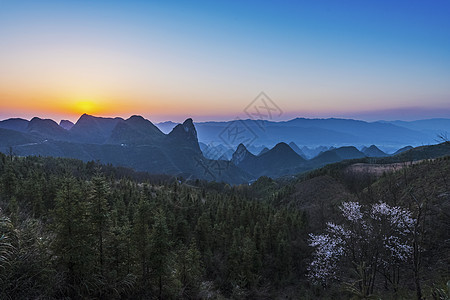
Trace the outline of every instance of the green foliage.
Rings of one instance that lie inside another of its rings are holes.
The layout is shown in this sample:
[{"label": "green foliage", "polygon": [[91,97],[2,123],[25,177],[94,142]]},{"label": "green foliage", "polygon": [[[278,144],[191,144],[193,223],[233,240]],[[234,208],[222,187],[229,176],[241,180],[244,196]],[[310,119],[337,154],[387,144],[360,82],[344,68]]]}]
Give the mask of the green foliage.
[{"label": "green foliage", "polygon": [[[326,290],[310,286],[305,277],[312,249],[307,246],[308,233],[319,229],[311,227],[307,220],[308,212],[301,211],[291,203],[296,188],[294,184],[262,178],[251,186],[235,186],[197,181],[195,186],[162,177],[154,177],[125,169],[68,159],[33,157],[7,157],[0,154],[0,299],[157,299],[241,298],[272,299],[279,294],[294,298],[305,291],[306,299],[348,297],[348,292],[341,295],[337,286],[331,286]],[[377,199],[375,195],[401,202],[408,207],[412,187],[417,197],[433,193],[428,202],[433,208],[426,224],[431,224],[423,245],[427,250],[423,262],[435,266],[436,272],[445,277],[445,265],[439,257],[447,257],[445,243],[428,241],[432,239],[445,240],[445,206],[438,206],[442,198],[447,200],[449,160],[443,160],[413,167],[405,174],[387,175],[373,183],[364,182],[364,187],[354,188],[363,203]],[[328,174],[345,182],[338,167],[329,168]],[[324,205],[340,202],[329,195]],[[429,173],[433,180],[419,179]]]}]

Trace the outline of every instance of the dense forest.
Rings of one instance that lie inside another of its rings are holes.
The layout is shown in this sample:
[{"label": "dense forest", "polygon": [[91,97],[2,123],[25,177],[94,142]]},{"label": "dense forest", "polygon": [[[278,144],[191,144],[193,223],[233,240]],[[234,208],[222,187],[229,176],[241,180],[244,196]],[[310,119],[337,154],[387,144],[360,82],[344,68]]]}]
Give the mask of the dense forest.
[{"label": "dense forest", "polygon": [[319,299],[449,299],[450,233],[450,157],[426,161],[377,176],[351,172],[342,164],[331,165],[291,180],[275,181],[264,176],[251,185],[231,186],[227,184],[152,175],[92,162],[85,163],[71,159],[34,157],[17,157],[0,153],[0,299]]}]

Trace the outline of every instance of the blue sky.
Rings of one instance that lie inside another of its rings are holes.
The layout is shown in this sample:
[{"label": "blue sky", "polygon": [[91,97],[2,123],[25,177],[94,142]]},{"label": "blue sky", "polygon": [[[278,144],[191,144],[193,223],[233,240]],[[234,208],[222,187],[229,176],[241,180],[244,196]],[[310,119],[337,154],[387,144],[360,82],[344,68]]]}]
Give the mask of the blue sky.
[{"label": "blue sky", "polygon": [[160,1],[0,1],[0,95],[1,117],[39,115],[43,117],[73,118],[83,110],[100,115],[121,115],[141,114],[155,121],[193,117],[197,120],[228,119],[241,115],[244,108],[263,90],[283,109],[283,119],[297,116],[316,117],[333,117],[340,116],[370,119],[411,119],[448,116],[450,110],[450,1]]}]

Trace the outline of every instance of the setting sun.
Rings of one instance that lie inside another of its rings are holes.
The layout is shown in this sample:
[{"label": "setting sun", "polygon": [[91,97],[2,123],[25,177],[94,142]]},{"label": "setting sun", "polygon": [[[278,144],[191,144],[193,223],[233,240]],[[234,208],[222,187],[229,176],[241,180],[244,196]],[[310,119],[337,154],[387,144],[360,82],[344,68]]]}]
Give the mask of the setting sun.
[{"label": "setting sun", "polygon": [[99,106],[95,103],[92,101],[87,100],[83,100],[76,103],[74,107],[75,112],[79,114],[87,113],[90,114],[94,114],[99,112]]}]

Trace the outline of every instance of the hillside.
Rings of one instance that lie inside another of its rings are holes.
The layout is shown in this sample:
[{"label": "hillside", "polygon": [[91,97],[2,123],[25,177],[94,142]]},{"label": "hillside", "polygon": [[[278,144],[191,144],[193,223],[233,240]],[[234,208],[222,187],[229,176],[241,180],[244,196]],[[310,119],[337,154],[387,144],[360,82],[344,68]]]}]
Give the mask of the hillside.
[{"label": "hillside", "polygon": [[[282,208],[247,197],[244,192],[224,184],[197,181],[188,183],[98,164],[94,162],[85,163],[72,159],[33,157],[7,157],[0,153],[0,271],[0,299],[100,299],[201,299],[207,296],[217,299],[234,298],[235,294],[245,294],[252,298],[275,298],[293,281],[300,281],[305,271],[303,261],[307,249],[303,242],[305,220],[299,212]],[[279,247],[289,244],[289,250]],[[242,282],[236,287],[235,282]]]},{"label": "hillside", "polygon": [[[309,246],[310,234],[319,234],[333,222],[338,223],[342,221],[339,207],[342,202],[357,202],[367,205],[384,202],[411,210],[413,218],[419,216],[419,209],[426,209],[422,225],[426,233],[420,242],[421,264],[418,273],[424,296],[428,298],[448,276],[450,246],[447,242],[450,225],[448,218],[450,211],[450,158],[446,157],[405,166],[400,170],[366,178],[361,174],[347,173],[348,167],[354,165],[354,160],[347,160],[306,173],[295,181],[281,182],[263,176],[251,185],[231,186],[225,184],[155,175],[65,158],[17,157],[0,154],[0,214],[4,237],[17,236],[16,252],[9,252],[0,272],[0,278],[4,283],[0,295],[19,300],[24,294],[33,294],[55,299],[75,293],[84,297],[107,295],[109,299],[132,298],[145,298],[160,292],[172,300],[180,291],[201,297],[205,294],[233,299],[237,288],[232,285],[244,277],[252,279],[243,281],[237,291],[256,299],[276,299],[281,295],[292,299],[304,294],[310,298],[348,299],[354,295],[352,290],[343,290],[340,281],[329,281],[326,290],[307,282],[310,264],[314,257]],[[376,278],[376,293],[383,299],[388,298],[400,291],[408,299],[415,294],[412,267],[398,263],[400,288],[391,284],[385,285],[382,276]],[[169,271],[161,273],[167,283],[161,287],[157,278],[141,269],[158,267],[158,260],[149,259],[147,253],[156,253],[161,245],[164,265]],[[98,218],[108,216],[102,231],[103,251],[99,251]],[[286,144],[271,149],[273,156],[291,152]],[[342,279],[350,283],[359,278],[351,272]],[[192,278],[182,272],[188,258]],[[28,285],[27,290],[14,288],[13,282]],[[77,231],[69,233],[64,230],[75,223]],[[70,247],[73,242],[84,247]],[[79,277],[74,281],[70,278],[75,274]],[[207,286],[202,285],[206,281],[211,283]],[[99,257],[105,258],[102,264]]]},{"label": "hillside", "polygon": [[[300,208],[306,211],[311,232],[323,232],[330,222],[342,222],[341,212],[339,207],[342,202],[357,202],[367,206],[374,205],[382,202],[393,207],[402,207],[411,211],[411,217],[418,221],[419,234],[421,235],[420,244],[420,265],[417,270],[416,287],[413,280],[414,274],[408,262],[399,269],[402,275],[400,280],[409,286],[401,289],[406,298],[412,298],[418,287],[424,294],[428,293],[427,299],[431,297],[426,287],[431,280],[444,283],[448,280],[450,263],[450,243],[448,243],[450,228],[450,155],[439,159],[419,161],[413,164],[407,164],[397,169],[386,170],[379,174],[359,172],[348,172],[348,167],[341,163],[314,171],[302,177],[296,182],[283,187],[284,192],[275,198],[275,204]],[[383,279],[378,277],[380,289]],[[384,293],[379,290],[380,296]]]}]

